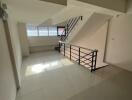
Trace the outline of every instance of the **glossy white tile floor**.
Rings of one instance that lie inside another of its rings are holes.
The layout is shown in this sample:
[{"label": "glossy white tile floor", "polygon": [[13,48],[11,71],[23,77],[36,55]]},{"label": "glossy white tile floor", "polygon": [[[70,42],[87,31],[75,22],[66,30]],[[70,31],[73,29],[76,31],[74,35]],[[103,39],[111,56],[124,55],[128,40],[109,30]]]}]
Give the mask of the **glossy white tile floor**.
[{"label": "glossy white tile floor", "polygon": [[132,73],[115,67],[109,66],[102,69],[95,71],[97,72],[91,73],[90,71],[83,67],[78,65],[79,64],[75,64],[66,58],[65,58],[57,52],[51,52],[53,51],[50,52],[36,53],[25,59],[23,63],[22,72],[22,86],[17,96],[17,100],[132,100]]}]

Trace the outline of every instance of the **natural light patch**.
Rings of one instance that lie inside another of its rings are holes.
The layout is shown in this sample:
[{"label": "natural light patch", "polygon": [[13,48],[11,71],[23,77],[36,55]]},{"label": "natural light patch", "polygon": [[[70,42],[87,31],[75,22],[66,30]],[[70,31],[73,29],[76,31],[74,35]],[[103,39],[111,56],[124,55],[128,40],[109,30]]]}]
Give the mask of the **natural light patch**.
[{"label": "natural light patch", "polygon": [[27,76],[40,73],[43,72],[46,67],[45,65],[41,64],[35,64],[37,65],[28,66],[26,70],[26,76]]},{"label": "natural light patch", "polygon": [[49,67],[49,64],[35,64],[37,65],[33,65],[31,70],[33,71],[31,72],[37,73],[41,73],[43,71],[45,71],[43,70]]},{"label": "natural light patch", "polygon": [[41,73],[47,71],[53,70],[63,67],[68,66],[73,64],[70,60],[66,59],[61,59],[61,60],[49,62],[48,63],[44,63],[36,64],[28,66],[27,67],[25,74],[25,76],[28,76]]}]

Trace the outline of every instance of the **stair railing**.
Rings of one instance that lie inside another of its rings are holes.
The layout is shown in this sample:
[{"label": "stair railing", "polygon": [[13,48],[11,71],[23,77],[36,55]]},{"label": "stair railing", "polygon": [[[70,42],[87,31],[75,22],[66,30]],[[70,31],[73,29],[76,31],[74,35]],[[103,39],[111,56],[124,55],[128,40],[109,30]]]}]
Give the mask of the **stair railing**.
[{"label": "stair railing", "polygon": [[80,65],[84,66],[90,69],[91,71],[91,72],[96,70],[97,56],[98,50],[87,49],[87,48],[82,47],[70,44],[63,42],[60,41],[59,44],[59,52],[63,54],[63,55],[67,57],[71,60],[75,61],[76,62]]},{"label": "stair railing", "polygon": [[[68,20],[66,25],[65,26],[65,30],[60,37],[61,37],[61,41],[65,41],[71,32],[77,24],[79,21],[80,20],[82,20],[82,16],[78,16],[80,17],[75,17]],[[65,33],[65,37],[64,35]]]}]

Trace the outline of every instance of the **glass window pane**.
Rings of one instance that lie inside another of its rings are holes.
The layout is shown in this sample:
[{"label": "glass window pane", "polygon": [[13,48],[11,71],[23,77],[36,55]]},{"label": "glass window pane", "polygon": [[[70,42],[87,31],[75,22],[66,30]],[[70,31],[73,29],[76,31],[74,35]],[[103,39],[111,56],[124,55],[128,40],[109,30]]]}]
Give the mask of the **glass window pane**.
[{"label": "glass window pane", "polygon": [[65,31],[64,33],[65,28],[58,28],[58,35],[62,35],[62,32],[64,36],[65,35]]},{"label": "glass window pane", "polygon": [[48,36],[48,27],[39,27],[39,36]]},{"label": "glass window pane", "polygon": [[37,27],[36,26],[28,25],[27,26],[27,36],[30,36],[28,37],[33,36],[38,36]]},{"label": "glass window pane", "polygon": [[49,27],[49,36],[57,36],[57,27]]}]

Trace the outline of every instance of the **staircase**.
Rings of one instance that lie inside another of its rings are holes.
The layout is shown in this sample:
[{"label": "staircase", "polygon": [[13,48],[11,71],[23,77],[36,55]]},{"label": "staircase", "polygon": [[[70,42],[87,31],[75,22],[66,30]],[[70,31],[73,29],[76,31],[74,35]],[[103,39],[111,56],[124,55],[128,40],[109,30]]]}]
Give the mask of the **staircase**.
[{"label": "staircase", "polygon": [[82,16],[78,16],[80,17],[75,17],[68,20],[66,26],[65,24],[65,29],[62,33],[60,37],[59,45],[56,47],[54,48],[57,50],[65,56],[69,58],[69,59],[74,61],[78,63],[80,65],[84,66],[89,69],[91,70],[91,72],[96,70],[97,55],[98,51],[99,50],[94,50],[85,48],[78,46],[67,43],[66,42],[68,38],[68,37],[71,33],[72,31],[80,20],[81,22],[83,18]]},{"label": "staircase", "polygon": [[[106,65],[102,60],[104,51],[101,49],[99,48],[104,48],[104,45],[103,45],[105,41],[104,42],[100,42],[96,43],[96,41],[94,39],[97,39],[96,35],[94,35],[104,24],[105,23],[109,20],[111,16],[108,16],[103,14],[95,13],[94,13],[90,15],[92,16],[83,16],[83,20],[82,21],[82,16],[76,17],[69,20],[68,21],[65,27],[65,30],[60,37],[60,42],[58,46],[58,51],[64,55],[65,56],[76,62],[81,65],[82,65],[86,67],[92,71],[94,71],[99,68]],[[90,36],[92,36],[94,37],[91,41],[89,39]],[[83,39],[86,38],[88,39],[84,41],[80,39]],[[97,58],[97,51],[98,53],[98,61]],[[100,32],[104,32],[104,30]],[[84,49],[82,48],[87,47]],[[87,41],[89,41],[90,42],[86,42]],[[97,43],[99,45],[96,45]],[[104,36],[103,39],[105,38]],[[90,45],[86,45],[88,44]],[[97,66],[96,64],[97,62]],[[105,28],[106,30],[106,27]],[[100,43],[102,44],[99,44]],[[88,49],[89,48],[91,49]]]},{"label": "staircase", "polygon": [[83,19],[83,16],[78,16],[80,17],[75,17],[68,20],[66,26],[65,24],[65,29],[62,33],[60,37],[61,42],[62,41],[66,41],[69,35],[74,28],[77,24],[77,23]]}]

